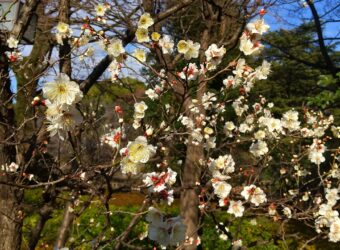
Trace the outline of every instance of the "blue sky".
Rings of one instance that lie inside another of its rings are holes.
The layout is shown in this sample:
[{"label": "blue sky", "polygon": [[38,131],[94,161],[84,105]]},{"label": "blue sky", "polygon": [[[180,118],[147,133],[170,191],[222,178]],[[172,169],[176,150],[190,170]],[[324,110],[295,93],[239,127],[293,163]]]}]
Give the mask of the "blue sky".
[{"label": "blue sky", "polygon": [[[265,16],[265,19],[271,27],[271,30],[286,29],[291,29],[297,26],[303,22],[311,21],[313,18],[309,7],[302,5],[306,1],[301,0],[291,4],[281,5],[276,6],[271,8]],[[333,15],[337,13],[338,17],[337,18],[333,16],[333,19],[339,19],[340,13],[340,1],[336,0],[315,0],[314,4],[320,17],[329,9],[338,5],[338,8],[332,12]],[[324,28],[323,32],[324,38],[335,37],[340,37],[340,33],[339,22],[329,22],[323,26]],[[320,21],[326,20],[331,18],[331,15],[327,15]]]},{"label": "blue sky", "polygon": [[[270,31],[281,29],[291,29],[299,25],[304,21],[312,20],[311,12],[309,8],[302,5],[303,1],[301,1],[294,4],[284,5],[277,6],[270,8],[265,16],[265,21],[271,26]],[[95,50],[95,54],[96,56],[93,62],[87,67],[82,66],[79,70],[85,76],[91,72],[93,66],[97,64],[106,54],[104,51],[97,46],[93,46]],[[339,36],[340,29],[338,23],[326,23],[324,31],[324,38],[333,37],[337,35]],[[320,15],[321,16],[328,7],[325,3],[325,1],[320,1],[315,0],[315,5]],[[28,55],[31,49],[31,46],[23,46],[22,49],[23,56]],[[134,70],[138,71],[140,68],[130,57],[129,62]],[[131,53],[135,48],[135,46],[130,44],[126,46],[126,52]],[[12,73],[12,88],[15,93],[16,91],[16,82],[15,78]],[[134,73],[125,69],[122,70],[123,75],[130,75]],[[49,80],[54,78],[54,71],[50,76],[46,76],[44,80]],[[57,50],[53,54],[52,59],[57,60]],[[74,71],[77,71],[76,67]],[[336,1],[332,2],[335,3]]]}]

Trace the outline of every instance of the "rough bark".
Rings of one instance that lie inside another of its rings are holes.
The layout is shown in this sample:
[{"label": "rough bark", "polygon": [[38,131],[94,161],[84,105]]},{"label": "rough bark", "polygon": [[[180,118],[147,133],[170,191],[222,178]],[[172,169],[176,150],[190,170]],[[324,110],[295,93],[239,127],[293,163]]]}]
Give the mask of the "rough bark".
[{"label": "rough bark", "polygon": [[29,248],[30,250],[34,250],[40,239],[40,236],[43,229],[46,223],[52,216],[55,206],[55,202],[57,195],[55,191],[55,187],[51,185],[51,187],[47,189],[42,198],[43,198],[44,204],[39,210],[39,218],[35,226],[30,233],[29,240]]},{"label": "rough bark", "polygon": [[75,217],[75,216],[72,209],[73,205],[72,201],[68,201],[65,206],[63,219],[62,223],[59,228],[58,237],[55,246],[58,249],[64,247],[68,239],[70,226],[73,221]]},{"label": "rough bark", "polygon": [[[20,203],[22,199],[23,194],[22,190],[12,186],[8,185],[0,185],[0,245],[0,249],[9,250],[19,250],[21,245],[21,238],[23,217],[23,213],[20,207]],[[1,176],[0,181],[11,182],[13,181],[13,176]]]},{"label": "rough bark", "polygon": [[[68,201],[65,206],[62,224],[60,225],[59,230],[58,236],[56,242],[56,249],[63,248],[66,243],[69,236],[69,229],[75,217],[72,209],[73,205],[72,201]],[[69,39],[64,37],[63,41],[63,45],[60,46],[59,56],[60,60],[59,64],[60,72],[65,74],[71,77],[72,70],[71,63],[71,47],[69,43]],[[70,22],[70,0],[60,0],[59,17],[59,21],[69,24]]]},{"label": "rough bark", "polygon": [[[0,166],[4,166],[16,161],[16,152],[13,144],[14,138],[8,136],[14,133],[15,124],[14,119],[14,113],[12,104],[10,100],[13,96],[10,87],[9,68],[5,51],[9,49],[5,45],[5,38],[0,35]],[[22,198],[22,194],[21,190],[13,186],[2,184],[0,187],[0,249],[9,249],[13,250],[20,249],[21,242],[22,212],[19,206]],[[15,176],[12,174],[4,172],[0,172],[0,181],[3,183],[10,183],[15,180]]]},{"label": "rough bark", "polygon": [[[40,74],[44,72],[48,66],[45,62],[45,58],[52,49],[52,45],[50,42],[50,36],[47,35],[49,30],[53,27],[53,23],[49,21],[49,17],[44,15],[44,10],[45,6],[44,3],[40,3],[37,8],[36,12],[38,17],[36,33],[32,50],[29,56],[25,57],[19,65],[14,65],[13,69],[17,82],[17,92],[15,109],[16,115],[15,117],[17,125],[21,125],[25,118],[31,118],[34,114],[34,110],[31,103],[36,94],[37,84]],[[25,124],[25,135],[27,138],[31,136],[32,129],[34,129],[34,121]]]},{"label": "rough bark", "polygon": [[192,244],[186,244],[185,249],[189,250],[196,249],[198,232],[199,218],[199,199],[198,195],[197,190],[194,189],[196,181],[199,181],[201,172],[200,170],[199,159],[204,159],[203,148],[201,145],[196,146],[190,143],[187,148],[185,165],[184,166],[182,178],[183,178],[182,185],[183,190],[180,197],[180,207],[181,215],[184,219],[184,222],[187,227],[186,232],[186,236],[188,236]]}]

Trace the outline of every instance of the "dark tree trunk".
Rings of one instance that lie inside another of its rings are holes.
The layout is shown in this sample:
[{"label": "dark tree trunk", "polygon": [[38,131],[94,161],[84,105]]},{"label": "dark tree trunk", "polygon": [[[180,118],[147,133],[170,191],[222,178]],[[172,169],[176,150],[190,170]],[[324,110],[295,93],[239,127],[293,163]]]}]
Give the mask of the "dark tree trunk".
[{"label": "dark tree trunk", "polygon": [[[23,195],[23,191],[15,187],[7,185],[0,185],[0,245],[0,249],[7,250],[19,250],[21,245],[21,238],[23,217],[23,213],[20,207],[20,202]],[[0,177],[0,181],[9,183],[13,181],[12,176],[7,176],[5,175]]]},{"label": "dark tree trunk", "polygon": [[203,159],[203,148],[201,144],[197,146],[192,144],[188,144],[185,163],[182,177],[183,179],[182,186],[183,190],[180,197],[180,207],[181,215],[184,219],[184,222],[187,227],[186,234],[189,238],[192,245],[186,244],[185,249],[189,250],[196,249],[197,244],[197,240],[199,225],[199,201],[198,192],[195,188],[196,182],[200,180],[200,175],[201,173],[200,168],[199,159]]},{"label": "dark tree trunk", "polygon": [[[13,173],[8,173],[4,171],[0,171],[0,249],[9,250],[13,250],[20,249],[21,241],[21,232],[23,213],[19,206],[22,199],[22,190],[14,186],[7,185],[15,182],[15,177]],[[10,88],[9,68],[5,52],[7,48],[5,45],[5,38],[0,34],[0,167],[8,165],[12,162],[16,162],[16,149],[13,143],[15,141],[14,137],[10,137],[14,132],[15,127],[13,106],[12,101],[13,94]]]}]

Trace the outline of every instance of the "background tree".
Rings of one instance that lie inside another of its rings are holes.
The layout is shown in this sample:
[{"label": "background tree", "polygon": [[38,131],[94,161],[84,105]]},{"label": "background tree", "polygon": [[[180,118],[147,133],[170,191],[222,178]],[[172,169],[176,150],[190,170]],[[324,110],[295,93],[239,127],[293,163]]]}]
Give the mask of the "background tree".
[{"label": "background tree", "polygon": [[[260,27],[251,28],[245,26],[256,15],[260,7],[268,7],[270,2],[264,4],[259,1],[147,1],[113,1],[107,6],[94,1],[75,2],[66,0],[60,3],[53,1],[48,2],[28,1],[17,26],[3,38],[2,98],[1,135],[3,179],[1,183],[3,196],[0,218],[9,227],[3,227],[0,234],[7,249],[19,249],[24,215],[35,213],[38,217],[29,234],[29,249],[35,249],[47,221],[63,209],[55,244],[58,249],[65,246],[73,227],[93,203],[99,203],[98,210],[102,220],[94,234],[88,238],[93,248],[112,247],[116,249],[133,248],[136,236],[134,230],[150,205],[169,199],[169,192],[150,192],[150,187],[141,183],[142,173],[135,175],[126,173],[133,171],[134,164],[128,165],[130,157],[134,153],[133,146],[144,147],[156,152],[144,166],[147,170],[160,172],[159,165],[166,175],[171,173],[168,167],[182,161],[176,168],[182,182],[174,183],[174,196],[180,198],[181,214],[185,222],[187,239],[181,247],[195,250],[206,218],[210,217],[219,229],[232,240],[233,235],[220,226],[213,213],[217,202],[215,184],[225,183],[210,177],[210,163],[223,152],[228,152],[237,162],[236,170],[238,174],[230,182],[234,187],[230,199],[240,199],[242,187],[251,183],[257,183],[269,193],[268,199],[278,206],[287,206],[299,212],[305,208],[295,197],[283,198],[279,195],[293,187],[297,181],[293,174],[284,180],[279,178],[271,186],[268,175],[281,176],[277,168],[270,172],[266,166],[274,166],[272,159],[291,168],[294,164],[283,157],[282,150],[288,145],[285,141],[274,143],[269,138],[267,143],[273,143],[272,155],[257,159],[249,153],[249,147],[257,149],[252,133],[243,135],[241,124],[246,125],[237,112],[235,107],[248,97],[247,93],[251,86],[250,81],[227,91],[226,78],[235,75],[234,71],[242,71],[240,78],[245,79],[248,73],[262,77],[259,67],[255,71],[247,64],[242,69],[238,46],[240,37],[249,41],[255,49],[260,45],[252,32]],[[114,218],[109,215],[120,212],[112,209],[112,195],[117,192],[130,192],[134,190],[146,195],[143,205],[130,219],[125,230],[117,232],[111,230]],[[77,95],[84,95],[84,101],[57,107],[58,118],[65,118],[66,124],[64,129],[57,128],[57,136],[49,136],[56,128],[51,117],[51,106],[47,86],[53,83],[49,76],[59,74],[67,84],[56,91],[64,92],[67,87],[73,86]],[[200,48],[192,62],[201,63],[202,73],[194,83],[180,75],[187,73],[184,68],[190,66],[181,54],[179,44],[174,56],[164,52],[167,43],[165,34],[175,33],[173,44],[178,44],[182,38],[200,42]],[[20,63],[15,50],[12,45],[13,39],[19,39],[30,17],[23,14],[32,12],[36,7],[39,15],[38,32],[31,53]],[[127,57],[135,59],[149,69],[150,84],[140,84],[136,79],[118,77],[120,69],[134,71],[127,63]],[[153,21],[147,28],[151,31],[162,33],[162,41],[152,37],[153,42],[141,42],[139,32],[143,23],[140,18],[142,13],[150,13]],[[323,176],[315,171],[316,180],[310,185],[303,183],[317,195],[323,192]],[[154,89],[160,81],[163,88],[156,93],[162,97],[155,103],[144,95],[144,88]],[[240,141],[226,138],[223,121],[233,121],[239,128],[232,133]],[[35,206],[23,199],[24,190],[37,189],[39,206]],[[309,151],[303,145],[293,148],[287,156],[304,160]],[[129,46],[144,47],[152,52],[148,59],[149,64],[144,62],[145,57],[130,52]],[[99,61],[84,60],[97,48],[96,41],[107,54]],[[9,66],[14,70],[18,84],[17,94],[10,90]],[[313,222],[313,210],[318,208],[313,206],[302,214],[305,221]],[[100,99],[107,95],[121,100],[101,106]],[[318,126],[330,126],[327,118],[318,113]],[[217,148],[210,151],[209,146],[216,142],[208,140],[211,133],[216,133]],[[191,120],[195,129],[183,125],[181,120],[184,116]],[[334,68],[325,57],[323,64],[332,75]],[[108,86],[106,68],[110,71],[111,82],[120,86]],[[249,205],[250,211],[260,214],[266,207],[254,208]],[[115,141],[113,149],[104,145],[108,139]],[[178,228],[182,228],[180,220],[166,217],[170,224],[178,220]],[[41,82],[44,87],[42,91],[36,89]],[[220,108],[227,113],[213,113]],[[10,225],[8,218],[18,220]],[[267,102],[261,97],[259,106]],[[221,59],[226,51],[229,58]],[[128,147],[127,151],[118,150],[124,146]],[[104,120],[111,122],[108,126],[104,126]],[[255,106],[253,118],[258,116]],[[216,66],[216,71],[210,72],[212,66]],[[214,96],[220,103],[214,105]],[[291,60],[283,63],[295,65]],[[105,113],[105,108],[115,110]],[[148,241],[147,248],[154,244]],[[148,108],[147,112],[136,112]],[[107,140],[103,134],[108,131]],[[207,122],[211,130],[205,128]],[[214,42],[216,52],[211,46]],[[312,46],[306,50],[314,51]],[[218,210],[223,211],[221,203]],[[309,139],[301,141],[309,143]]]}]

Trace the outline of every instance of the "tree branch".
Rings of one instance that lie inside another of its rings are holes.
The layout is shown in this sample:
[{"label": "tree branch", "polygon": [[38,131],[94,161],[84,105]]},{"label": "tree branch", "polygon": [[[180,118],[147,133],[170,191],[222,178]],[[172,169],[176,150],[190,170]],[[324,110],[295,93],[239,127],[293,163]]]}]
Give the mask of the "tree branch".
[{"label": "tree branch", "polygon": [[[94,83],[95,83],[108,67],[112,61],[113,57],[109,55],[107,55],[100,61],[87,78],[87,79],[83,81],[80,85],[80,89],[82,90],[84,94],[86,94]],[[170,16],[174,13],[188,6],[197,0],[185,0],[180,3],[165,11],[157,15],[154,19],[154,25],[160,22]],[[125,46],[130,43],[134,38],[135,34],[135,28],[133,27],[129,27],[126,32],[126,36],[123,40],[123,45]]]},{"label": "tree branch", "polygon": [[310,8],[312,13],[318,38],[318,41],[323,58],[327,66],[327,67],[333,76],[335,76],[338,70],[335,67],[329,55],[326,47],[324,41],[321,25],[319,16],[314,4],[313,1],[309,0],[306,1]]}]

